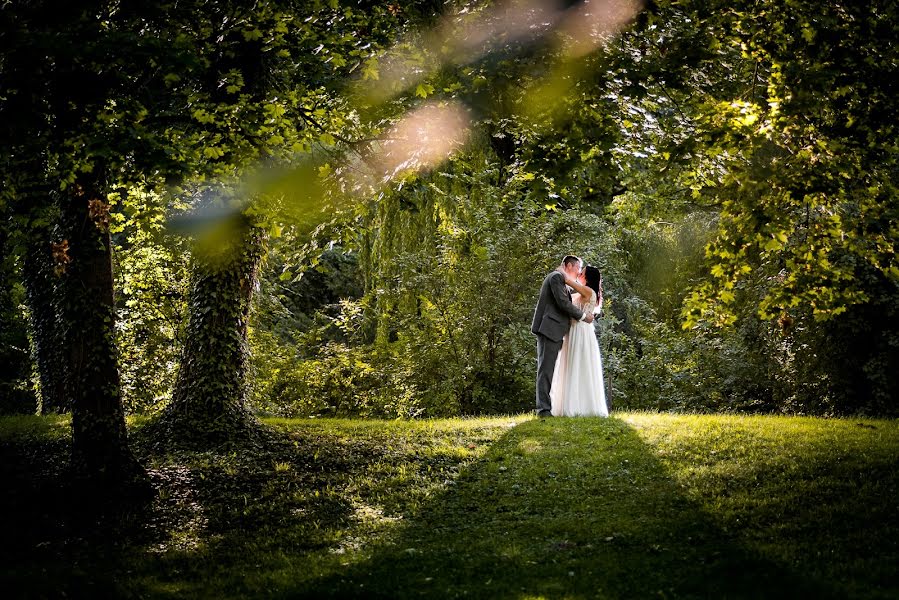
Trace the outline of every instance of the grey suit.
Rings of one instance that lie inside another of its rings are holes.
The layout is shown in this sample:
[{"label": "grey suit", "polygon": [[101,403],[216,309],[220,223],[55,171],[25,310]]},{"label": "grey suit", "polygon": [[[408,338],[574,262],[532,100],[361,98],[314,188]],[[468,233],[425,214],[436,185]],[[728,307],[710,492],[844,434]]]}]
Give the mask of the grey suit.
[{"label": "grey suit", "polygon": [[536,410],[538,415],[549,415],[551,409],[550,390],[557,357],[562,345],[562,339],[568,333],[570,326],[570,319],[580,320],[585,314],[571,302],[571,295],[564,281],[564,274],[558,271],[552,271],[543,281],[531,328],[532,333],[537,336]]}]

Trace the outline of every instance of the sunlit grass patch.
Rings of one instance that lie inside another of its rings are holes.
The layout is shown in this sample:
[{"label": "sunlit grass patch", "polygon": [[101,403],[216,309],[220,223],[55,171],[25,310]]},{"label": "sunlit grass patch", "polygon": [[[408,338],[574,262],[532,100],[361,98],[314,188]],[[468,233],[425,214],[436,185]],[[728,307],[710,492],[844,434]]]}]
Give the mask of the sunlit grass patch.
[{"label": "sunlit grass patch", "polygon": [[543,449],[543,445],[538,441],[531,439],[525,439],[520,442],[514,450],[515,454],[520,456],[537,453]]},{"label": "sunlit grass patch", "polygon": [[[155,597],[466,597],[470,598],[777,597],[891,597],[899,590],[896,509],[899,438],[896,422],[875,420],[619,413],[611,417],[537,420],[528,416],[422,421],[366,421],[346,419],[265,419],[281,441],[259,452],[191,452],[144,458],[159,492],[149,512],[135,515],[132,530],[81,543],[55,525],[61,516],[33,514],[27,520],[35,550],[8,557],[2,581],[32,584],[38,592],[63,589],[75,596],[87,583],[112,595]],[[29,448],[32,461],[64,458],[67,419],[27,420],[8,426],[0,419],[6,449]],[[6,480],[30,481],[31,472],[6,463]],[[81,570],[73,577],[63,566],[77,560]],[[6,514],[31,514],[19,505],[5,508]]]},{"label": "sunlit grass patch", "polygon": [[782,564],[827,579],[844,582],[842,593],[863,595],[890,581],[896,590],[897,571],[886,563],[899,564],[899,544],[889,538],[899,532],[899,421],[850,418],[840,419],[764,416],[632,414],[622,415],[659,458],[674,481],[697,503],[722,530],[739,537],[741,544]]},{"label": "sunlit grass patch", "polygon": [[0,440],[20,440],[24,438],[60,440],[70,438],[71,415],[49,415],[45,416],[29,415],[17,415],[0,417]]}]

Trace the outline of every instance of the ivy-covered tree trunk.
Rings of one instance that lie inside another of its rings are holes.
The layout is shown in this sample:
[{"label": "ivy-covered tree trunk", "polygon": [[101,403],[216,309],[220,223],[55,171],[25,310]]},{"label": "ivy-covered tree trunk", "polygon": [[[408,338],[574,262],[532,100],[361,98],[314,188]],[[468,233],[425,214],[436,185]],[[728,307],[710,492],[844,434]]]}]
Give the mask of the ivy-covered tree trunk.
[{"label": "ivy-covered tree trunk", "polygon": [[67,241],[69,261],[62,279],[64,292],[62,312],[68,329],[66,336],[69,341],[68,392],[71,400],[72,418],[72,464],[76,477],[98,484],[104,488],[127,487],[141,478],[144,472],[129,449],[121,395],[114,336],[114,299],[111,244],[108,228],[109,208],[101,187],[83,180],[61,201],[63,224],[71,234]]},{"label": "ivy-covered tree trunk", "polygon": [[194,248],[189,305],[189,317],[182,360],[171,401],[157,424],[168,445],[215,446],[231,442],[252,440],[258,430],[256,422],[246,408],[248,356],[247,325],[253,291],[256,285],[263,248],[263,233],[241,216],[225,248],[212,248],[210,244],[199,244]]},{"label": "ivy-covered tree trunk", "polygon": [[[30,322],[32,353],[38,376],[39,401],[38,410],[40,414],[63,413],[70,411],[69,399],[66,393],[66,344],[62,334],[64,327],[58,299],[60,282],[53,268],[61,269],[68,258],[67,244],[53,246],[48,228],[35,229],[24,257],[24,273],[23,282],[25,289]],[[54,265],[54,255],[59,262],[58,266]]]}]

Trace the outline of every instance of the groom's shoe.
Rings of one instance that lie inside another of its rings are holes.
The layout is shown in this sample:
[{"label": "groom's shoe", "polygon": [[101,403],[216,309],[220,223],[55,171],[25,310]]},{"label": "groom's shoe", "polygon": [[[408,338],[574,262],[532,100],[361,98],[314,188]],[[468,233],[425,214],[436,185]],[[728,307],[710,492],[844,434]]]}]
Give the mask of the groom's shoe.
[{"label": "groom's shoe", "polygon": [[540,411],[542,412],[538,412],[536,416],[541,419],[546,418],[553,417],[552,413],[548,411]]}]

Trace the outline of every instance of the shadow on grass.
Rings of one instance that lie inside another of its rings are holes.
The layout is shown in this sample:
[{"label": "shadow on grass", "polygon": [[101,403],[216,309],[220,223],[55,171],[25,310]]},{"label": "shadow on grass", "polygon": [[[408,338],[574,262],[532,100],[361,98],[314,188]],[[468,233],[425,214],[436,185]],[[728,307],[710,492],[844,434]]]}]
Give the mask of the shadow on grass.
[{"label": "shadow on grass", "polygon": [[137,578],[130,586],[141,597],[177,598],[192,597],[265,597],[268,577],[291,566],[291,557],[302,557],[324,552],[334,544],[353,511],[352,504],[342,495],[333,475],[350,473],[377,459],[377,453],[353,454],[331,444],[332,440],[289,433],[269,431],[264,446],[241,452],[238,448],[225,454],[215,453],[187,452],[156,458],[164,464],[156,471],[167,494],[153,512],[167,520],[158,526],[166,535],[154,545],[146,545],[143,555],[136,554],[130,572]]},{"label": "shadow on grass", "polygon": [[[3,488],[0,498],[0,531],[4,532],[0,548],[0,588],[6,598],[119,597],[122,589],[114,574],[127,572],[127,565],[122,552],[125,545],[146,541],[151,532],[144,527],[151,512],[150,498],[145,494],[113,494],[91,487],[73,479],[69,470],[71,443],[68,419],[61,417],[30,417],[27,423],[11,422],[17,429],[12,435],[0,435],[0,478]],[[11,420],[4,419],[4,427],[8,428]]]},{"label": "shadow on grass", "polygon": [[48,435],[48,425],[31,423],[26,434],[0,438],[0,474],[5,491],[0,496],[0,527],[5,537],[0,549],[0,587],[16,598],[182,597],[215,596],[215,580],[225,577],[228,596],[243,597],[239,585],[249,571],[276,571],[279,555],[313,553],[332,546],[340,526],[352,509],[339,493],[321,494],[332,482],[333,473],[357,469],[360,465],[348,463],[360,457],[300,436],[269,435],[267,446],[243,453],[235,448],[226,453],[185,452],[167,455],[140,454],[158,496],[151,500],[92,498],[79,493],[68,472],[70,438]]},{"label": "shadow on grass", "polygon": [[646,444],[626,422],[614,419],[559,419],[525,422],[496,442],[483,460],[466,473],[453,488],[400,527],[389,542],[372,547],[364,558],[308,586],[285,591],[283,597],[343,597],[418,598],[422,597],[517,598],[828,598],[838,596],[835,590],[751,553],[718,527],[699,505],[687,498]]},{"label": "shadow on grass", "polygon": [[[737,540],[674,480],[655,452],[627,422],[613,418],[528,421],[508,430],[511,423],[490,425],[484,431],[393,427],[386,424],[303,426],[287,431],[263,450],[145,456],[159,494],[152,506],[122,506],[113,519],[91,523],[69,509],[66,484],[57,467],[67,459],[67,439],[0,439],[0,473],[10,493],[0,495],[0,520],[7,543],[0,551],[0,589],[17,591],[13,597],[141,597],[472,598],[828,598],[840,596],[835,574],[826,570],[819,581],[794,564],[790,570],[759,551],[747,550],[745,528]],[[862,511],[863,498],[848,495],[844,511]],[[477,456],[457,479],[451,475]],[[820,502],[832,502],[825,489]],[[781,540],[772,530],[771,544]]]}]

